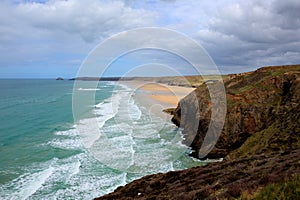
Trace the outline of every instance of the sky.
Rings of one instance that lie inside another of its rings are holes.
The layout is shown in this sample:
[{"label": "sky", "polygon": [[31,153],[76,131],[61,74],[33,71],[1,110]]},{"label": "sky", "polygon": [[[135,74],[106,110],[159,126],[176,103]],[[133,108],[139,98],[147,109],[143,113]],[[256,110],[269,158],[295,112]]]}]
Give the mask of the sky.
[{"label": "sky", "polygon": [[[221,73],[235,73],[253,70],[263,66],[290,64],[300,64],[300,0],[269,0],[263,1],[249,0],[113,0],[3,0],[0,3],[0,78],[52,78],[59,77],[70,78],[76,76],[79,68],[92,50],[104,41],[118,33],[138,28],[149,27],[158,27],[170,29],[193,39],[203,47],[216,65]],[[175,55],[157,50],[142,50],[138,52],[134,52],[121,56],[106,72],[106,76],[120,76],[138,66],[146,66],[151,69],[151,64],[172,67],[180,74],[191,74],[195,73],[191,66],[182,59]],[[129,39],[119,45],[126,45],[135,40],[142,40],[142,37]],[[168,38],[167,43],[179,42]],[[153,74],[149,75],[168,75],[168,74]]]}]

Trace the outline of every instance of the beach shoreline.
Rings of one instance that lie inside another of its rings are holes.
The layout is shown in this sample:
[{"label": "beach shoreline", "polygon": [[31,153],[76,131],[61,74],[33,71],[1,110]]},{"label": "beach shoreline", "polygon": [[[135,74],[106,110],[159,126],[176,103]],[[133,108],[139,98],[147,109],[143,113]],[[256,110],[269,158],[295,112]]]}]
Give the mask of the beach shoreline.
[{"label": "beach shoreline", "polygon": [[175,86],[171,86],[166,84],[144,81],[140,81],[134,80],[132,81],[119,81],[119,83],[125,85],[133,90],[134,95],[133,95],[136,100],[149,111],[149,113],[153,114],[162,118],[170,122],[172,116],[162,111],[169,108],[176,108],[180,100],[186,96],[190,93],[196,89],[191,87]]}]

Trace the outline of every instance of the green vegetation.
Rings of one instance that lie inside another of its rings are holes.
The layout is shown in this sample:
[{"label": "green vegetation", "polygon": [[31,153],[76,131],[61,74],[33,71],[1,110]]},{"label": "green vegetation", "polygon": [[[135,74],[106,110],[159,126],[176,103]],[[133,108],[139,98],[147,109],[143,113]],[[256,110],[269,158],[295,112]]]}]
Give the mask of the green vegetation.
[{"label": "green vegetation", "polygon": [[242,93],[249,90],[253,88],[253,86],[252,85],[248,85],[239,89],[238,93]]},{"label": "green vegetation", "polygon": [[280,183],[272,184],[268,185],[262,189],[254,199],[261,200],[267,200],[271,199],[278,200],[294,200],[299,199],[300,195],[300,176],[298,175],[293,178],[287,181]]},{"label": "green vegetation", "polygon": [[[238,149],[230,154],[230,158],[245,157],[250,156],[257,153],[261,153],[267,151],[270,144],[271,139],[278,131],[276,124],[275,124],[259,132],[257,132],[247,139],[243,145]],[[276,148],[284,148],[282,147],[273,147]],[[271,150],[273,149],[268,149]]]}]

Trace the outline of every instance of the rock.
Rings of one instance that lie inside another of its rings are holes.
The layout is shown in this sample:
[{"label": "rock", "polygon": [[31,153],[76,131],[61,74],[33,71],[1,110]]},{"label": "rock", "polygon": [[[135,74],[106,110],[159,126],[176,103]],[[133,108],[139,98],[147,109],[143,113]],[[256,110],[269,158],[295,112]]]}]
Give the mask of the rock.
[{"label": "rock", "polygon": [[59,78],[56,78],[56,80],[65,80],[61,77],[57,77]]},{"label": "rock", "polygon": [[162,111],[168,114],[173,115],[175,114],[174,111],[175,113],[175,108],[168,108],[166,109],[165,109]]}]

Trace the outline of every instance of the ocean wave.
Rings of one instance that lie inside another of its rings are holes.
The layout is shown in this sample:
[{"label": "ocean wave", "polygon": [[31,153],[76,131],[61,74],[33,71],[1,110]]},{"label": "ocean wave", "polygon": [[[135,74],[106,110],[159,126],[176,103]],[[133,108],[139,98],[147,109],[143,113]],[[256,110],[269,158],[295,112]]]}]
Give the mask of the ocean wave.
[{"label": "ocean wave", "polygon": [[102,89],[98,88],[79,88],[76,90],[81,91],[98,91]]},{"label": "ocean wave", "polygon": [[24,199],[72,199],[76,198],[81,199],[90,199],[113,191],[116,187],[127,184],[126,180],[127,174],[123,172],[117,172],[106,167],[92,157],[85,153],[82,153],[63,159],[54,158],[43,163],[34,163],[30,166],[27,167],[27,172],[15,179],[4,185],[0,185],[0,194],[1,200]]},{"label": "ocean wave", "polygon": [[46,144],[49,145],[55,148],[65,149],[69,150],[82,149],[83,147],[82,143],[80,139],[54,139],[50,141]]},{"label": "ocean wave", "polygon": [[74,136],[78,135],[78,130],[77,132],[76,126],[73,126],[71,129],[63,131],[60,131],[54,132],[54,135],[63,136]]},{"label": "ocean wave", "polygon": [[30,174],[29,173],[25,174],[14,180],[9,184],[4,186],[5,187],[7,191],[6,192],[4,188],[4,194],[0,194],[3,195],[3,200],[14,199],[24,199],[24,200],[36,193],[39,188],[41,188],[48,178],[53,174],[54,170],[54,168],[50,166],[50,167],[41,171]]}]

